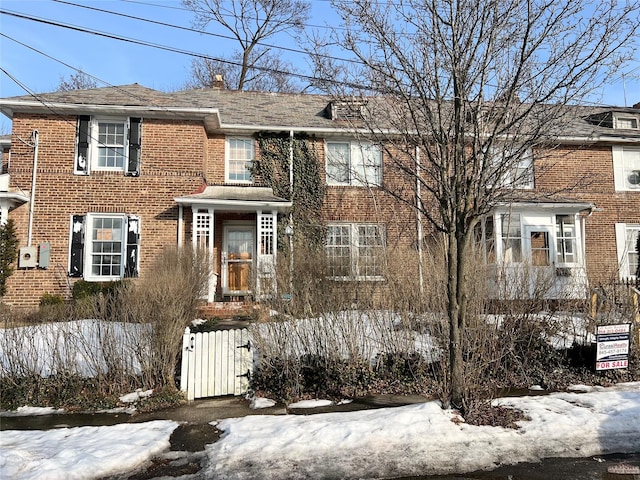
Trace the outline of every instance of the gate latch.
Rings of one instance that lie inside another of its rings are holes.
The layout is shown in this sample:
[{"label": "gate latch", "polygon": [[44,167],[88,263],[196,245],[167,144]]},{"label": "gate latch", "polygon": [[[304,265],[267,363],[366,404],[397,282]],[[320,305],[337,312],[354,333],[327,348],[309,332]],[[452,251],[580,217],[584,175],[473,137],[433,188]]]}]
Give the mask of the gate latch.
[{"label": "gate latch", "polygon": [[246,341],[248,342],[244,345],[240,345],[235,348],[245,348],[248,350],[246,351],[251,351],[251,343],[250,341]]}]

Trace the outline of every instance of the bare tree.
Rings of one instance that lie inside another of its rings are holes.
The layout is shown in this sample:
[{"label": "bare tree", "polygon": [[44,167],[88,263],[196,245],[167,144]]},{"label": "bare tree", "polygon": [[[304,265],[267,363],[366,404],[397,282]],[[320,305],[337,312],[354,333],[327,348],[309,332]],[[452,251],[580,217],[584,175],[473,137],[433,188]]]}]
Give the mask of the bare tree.
[{"label": "bare tree", "polygon": [[241,0],[237,1],[219,0],[182,0],[183,5],[194,12],[195,16],[194,26],[203,30],[209,23],[214,22],[229,31],[240,47],[239,51],[218,61],[205,59],[194,59],[192,66],[193,77],[190,86],[209,86],[217,75],[224,75],[229,88],[240,90],[248,89],[278,91],[292,91],[296,88],[291,79],[283,75],[284,67],[292,67],[281,59],[279,54],[263,43],[267,39],[283,32],[301,32],[309,15],[310,5],[308,1],[296,0]]},{"label": "bare tree", "polygon": [[374,0],[332,1],[345,23],[332,33],[329,44],[342,46],[356,61],[346,66],[319,54],[316,58],[316,78],[341,80],[337,82],[319,82],[319,86],[359,110],[359,128],[384,147],[390,167],[404,179],[403,186],[385,184],[386,191],[417,209],[445,239],[447,271],[448,373],[450,382],[444,404],[464,408],[464,367],[463,336],[466,329],[471,278],[469,272],[474,227],[497,203],[508,201],[529,172],[518,170],[525,156],[554,146],[563,127],[567,112],[596,89],[631,56],[640,22],[638,0],[623,3],[582,0],[486,0],[404,0],[381,2]]},{"label": "bare tree", "polygon": [[[242,63],[242,54],[238,52],[230,57],[229,60],[219,60],[207,58],[193,59],[191,67],[191,76],[185,84],[185,88],[199,88],[224,87],[239,90],[237,80],[241,77]],[[288,73],[295,70],[291,64],[284,61],[279,55],[274,55],[269,52],[261,52],[259,64],[269,65],[269,70],[251,68],[245,77],[243,87],[256,91],[283,92],[283,93],[300,91],[299,87]]]},{"label": "bare tree", "polygon": [[56,91],[67,91],[87,89],[95,88],[98,86],[94,78],[80,70],[77,71],[77,72],[68,76],[69,77],[60,76],[60,81]]}]

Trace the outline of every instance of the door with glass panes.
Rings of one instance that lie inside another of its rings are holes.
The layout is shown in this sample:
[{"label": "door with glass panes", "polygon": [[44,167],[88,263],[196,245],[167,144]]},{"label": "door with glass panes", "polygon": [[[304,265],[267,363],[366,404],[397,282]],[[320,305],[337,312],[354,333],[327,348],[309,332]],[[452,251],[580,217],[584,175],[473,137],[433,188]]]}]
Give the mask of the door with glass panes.
[{"label": "door with glass panes", "polygon": [[228,295],[242,295],[247,294],[251,291],[253,282],[253,273],[255,242],[255,225],[224,225],[223,238],[223,246],[222,259],[223,275],[222,282],[223,292]]}]

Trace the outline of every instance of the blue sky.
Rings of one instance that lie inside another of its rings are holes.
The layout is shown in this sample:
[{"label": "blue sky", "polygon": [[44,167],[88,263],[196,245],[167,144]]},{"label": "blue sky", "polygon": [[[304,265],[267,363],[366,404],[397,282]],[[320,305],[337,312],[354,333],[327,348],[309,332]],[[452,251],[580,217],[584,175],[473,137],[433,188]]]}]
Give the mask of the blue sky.
[{"label": "blue sky", "polygon": [[[111,85],[137,83],[160,90],[175,90],[180,88],[189,76],[191,56],[37,22],[0,13],[0,44],[0,65],[12,78],[0,71],[0,98],[55,90],[62,77],[68,77],[75,72],[71,67],[79,68]],[[0,0],[0,9],[41,19],[89,29],[191,52],[221,57],[236,48],[232,41],[221,38],[154,24],[48,0]],[[179,0],[68,0],[92,8],[108,10],[187,28],[191,27],[192,13],[182,8]],[[626,103],[630,105],[640,101],[640,56],[626,70]],[[624,105],[625,99],[622,77],[618,76],[607,85],[598,101],[607,104]],[[319,27],[332,19],[329,1],[313,0],[310,25]],[[303,55],[286,52],[288,59],[302,69],[307,67]],[[269,43],[295,48],[294,40],[285,34]],[[11,123],[1,115],[0,133],[8,133]],[[212,33],[227,34],[222,28],[211,25],[207,30]]]}]

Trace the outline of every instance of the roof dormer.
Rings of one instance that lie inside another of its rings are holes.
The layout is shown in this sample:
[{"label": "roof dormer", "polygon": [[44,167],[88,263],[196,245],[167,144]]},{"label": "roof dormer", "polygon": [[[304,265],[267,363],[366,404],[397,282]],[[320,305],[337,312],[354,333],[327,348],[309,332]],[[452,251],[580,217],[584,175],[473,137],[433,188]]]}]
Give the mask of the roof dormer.
[{"label": "roof dormer", "polygon": [[330,102],[327,109],[331,120],[340,121],[356,121],[364,119],[364,109],[367,103],[364,99],[354,99],[356,98],[348,100],[335,100]]},{"label": "roof dormer", "polygon": [[587,121],[592,124],[600,127],[621,130],[640,130],[640,112],[634,111],[638,109],[631,109],[627,108],[625,109],[605,111],[590,115],[587,117]]}]

